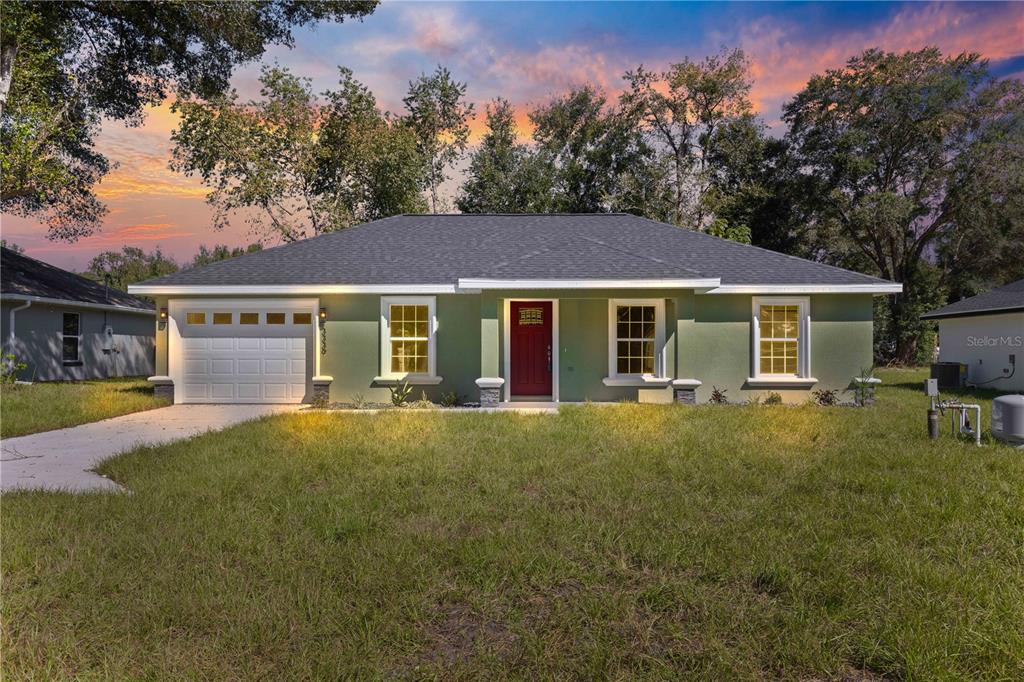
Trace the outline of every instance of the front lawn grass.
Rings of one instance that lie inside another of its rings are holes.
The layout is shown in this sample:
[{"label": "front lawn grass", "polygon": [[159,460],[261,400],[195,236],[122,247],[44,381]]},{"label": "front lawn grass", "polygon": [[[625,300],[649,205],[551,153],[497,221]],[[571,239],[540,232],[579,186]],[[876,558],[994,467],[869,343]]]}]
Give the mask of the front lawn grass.
[{"label": "front lawn grass", "polygon": [[6,438],[62,428],[168,405],[169,401],[154,397],[152,386],[143,378],[132,377],[74,382],[36,382],[32,384],[4,387],[0,396],[0,437]]},{"label": "front lawn grass", "polygon": [[205,679],[497,678],[538,679],[1022,679],[1024,670],[1024,454],[1001,445],[927,440],[921,371],[886,372],[876,408],[661,406],[574,407],[552,416],[404,411],[373,415],[319,412],[274,417],[170,446],[139,449],[103,464],[102,471],[132,490],[132,494],[17,493],[3,496],[2,610],[4,678]]}]

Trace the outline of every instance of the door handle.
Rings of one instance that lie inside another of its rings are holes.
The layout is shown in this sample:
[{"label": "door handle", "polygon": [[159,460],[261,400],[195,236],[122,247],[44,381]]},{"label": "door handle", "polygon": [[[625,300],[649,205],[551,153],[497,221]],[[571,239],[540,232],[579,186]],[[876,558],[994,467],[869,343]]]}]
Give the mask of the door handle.
[{"label": "door handle", "polygon": [[547,349],[547,367],[549,372],[553,371],[552,370],[552,348],[550,344],[548,344]]}]

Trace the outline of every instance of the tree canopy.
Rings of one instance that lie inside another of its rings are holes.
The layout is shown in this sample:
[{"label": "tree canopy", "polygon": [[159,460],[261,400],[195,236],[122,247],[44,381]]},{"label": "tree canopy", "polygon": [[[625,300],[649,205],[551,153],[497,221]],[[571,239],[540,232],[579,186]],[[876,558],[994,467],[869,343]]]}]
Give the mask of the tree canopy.
[{"label": "tree canopy", "polygon": [[353,224],[423,208],[420,192],[423,166],[415,135],[402,121],[378,110],[374,96],[345,69],[341,69],[338,88],[324,93],[322,99],[313,93],[310,81],[277,66],[262,70],[260,99],[240,103],[236,92],[206,100],[180,102],[176,105],[182,121],[171,137],[175,143],[172,167],[186,174],[199,176],[211,190],[207,200],[215,209],[215,227],[220,227],[240,212],[256,232],[291,241],[340,229]]},{"label": "tree canopy", "polygon": [[145,106],[159,103],[170,95],[212,97],[226,90],[234,66],[259,58],[270,44],[292,45],[291,28],[323,20],[338,21],[362,17],[373,11],[377,1],[337,0],[263,0],[259,2],[48,2],[5,0],[3,7],[4,32],[0,53],[0,207],[5,212],[36,216],[47,225],[50,238],[73,240],[94,232],[106,210],[92,190],[110,168],[109,162],[92,147],[102,119],[120,120],[131,126],[142,123]]},{"label": "tree canopy", "polygon": [[[903,363],[917,360],[922,326],[918,315],[943,300],[944,291],[968,263],[977,275],[995,268],[1024,241],[1024,87],[1019,81],[992,79],[986,62],[975,53],[943,57],[937,49],[930,48],[901,54],[870,50],[849,60],[845,67],[814,76],[785,108],[789,144],[803,174],[813,182],[811,219],[813,248],[833,262],[904,283],[904,293],[891,298],[888,313],[894,343],[893,358]],[[928,278],[925,267],[931,258],[939,270],[937,279]]]}]

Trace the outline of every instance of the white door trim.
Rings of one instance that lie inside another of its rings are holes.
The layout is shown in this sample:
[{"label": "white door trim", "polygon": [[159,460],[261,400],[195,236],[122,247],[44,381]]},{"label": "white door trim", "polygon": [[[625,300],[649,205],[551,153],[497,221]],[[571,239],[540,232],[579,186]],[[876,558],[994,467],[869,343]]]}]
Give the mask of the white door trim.
[{"label": "white door trim", "polygon": [[503,374],[504,382],[503,393],[505,402],[511,402],[511,368],[510,345],[510,316],[511,302],[551,302],[553,322],[552,331],[552,402],[559,402],[559,358],[560,354],[559,335],[559,298],[503,298]]}]

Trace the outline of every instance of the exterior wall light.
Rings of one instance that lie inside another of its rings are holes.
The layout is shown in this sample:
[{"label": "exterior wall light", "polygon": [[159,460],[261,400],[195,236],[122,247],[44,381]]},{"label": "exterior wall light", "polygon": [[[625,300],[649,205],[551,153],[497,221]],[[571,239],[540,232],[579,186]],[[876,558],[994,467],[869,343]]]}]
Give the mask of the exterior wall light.
[{"label": "exterior wall light", "polygon": [[161,307],[159,310],[159,321],[166,321],[168,317],[168,309],[165,307]]},{"label": "exterior wall light", "polygon": [[321,321],[325,321],[327,318],[327,309],[324,307],[320,307],[319,310],[318,316]]}]

